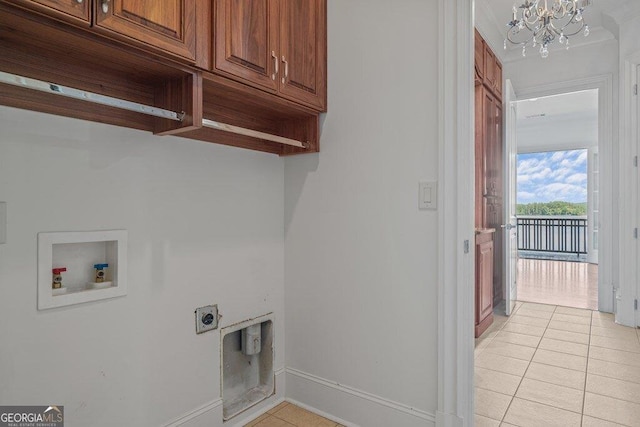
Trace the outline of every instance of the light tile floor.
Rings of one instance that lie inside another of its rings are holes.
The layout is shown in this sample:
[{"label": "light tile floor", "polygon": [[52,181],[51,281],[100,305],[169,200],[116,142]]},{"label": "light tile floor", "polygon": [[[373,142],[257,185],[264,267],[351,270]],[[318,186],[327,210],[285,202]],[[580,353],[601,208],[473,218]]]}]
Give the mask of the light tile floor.
[{"label": "light tile floor", "polygon": [[476,342],[475,357],[476,412],[475,425],[480,427],[489,426],[563,426],[605,427],[612,426],[640,426],[640,330],[614,324],[613,315],[595,311],[519,301],[511,317],[496,315],[494,323]]},{"label": "light tile floor", "polygon": [[342,425],[287,402],[284,402],[244,426],[246,427],[290,427],[294,426],[299,427],[343,427]]}]

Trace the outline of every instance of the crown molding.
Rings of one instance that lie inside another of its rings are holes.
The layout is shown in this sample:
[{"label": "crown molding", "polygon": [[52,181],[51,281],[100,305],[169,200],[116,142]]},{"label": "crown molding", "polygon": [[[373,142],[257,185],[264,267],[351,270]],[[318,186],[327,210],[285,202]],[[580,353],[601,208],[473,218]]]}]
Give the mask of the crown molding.
[{"label": "crown molding", "polygon": [[[589,37],[575,36],[570,39],[571,44],[570,47],[571,50],[597,46],[597,45],[609,43],[616,40],[615,36],[608,30],[603,27],[597,27],[591,29]],[[517,46],[512,46],[505,52],[503,49],[502,63],[510,63],[528,60],[532,58],[538,58],[542,60],[536,48],[527,47],[527,57],[522,57],[522,48]],[[556,42],[549,46],[549,59],[554,55],[558,55],[567,49],[565,46]]]},{"label": "crown molding", "polygon": [[608,12],[602,14],[612,18],[618,25],[622,25],[636,18],[640,17],[640,3],[636,0],[625,0],[616,8]]}]

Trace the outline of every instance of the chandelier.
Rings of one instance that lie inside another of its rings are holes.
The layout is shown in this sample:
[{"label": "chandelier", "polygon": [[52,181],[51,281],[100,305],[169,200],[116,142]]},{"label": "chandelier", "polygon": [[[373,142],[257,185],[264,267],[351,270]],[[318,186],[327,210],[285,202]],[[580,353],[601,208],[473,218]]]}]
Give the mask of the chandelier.
[{"label": "chandelier", "polygon": [[582,31],[585,37],[589,35],[589,27],[583,18],[584,9],[591,4],[591,0],[526,0],[518,9],[514,4],[512,20],[508,22],[507,38],[504,43],[504,48],[507,49],[507,40],[513,44],[522,46],[522,55],[526,56],[527,46],[534,48],[540,46],[539,52],[543,59],[549,56],[549,46],[558,38],[559,43],[565,45],[569,50],[569,37],[576,35]]}]

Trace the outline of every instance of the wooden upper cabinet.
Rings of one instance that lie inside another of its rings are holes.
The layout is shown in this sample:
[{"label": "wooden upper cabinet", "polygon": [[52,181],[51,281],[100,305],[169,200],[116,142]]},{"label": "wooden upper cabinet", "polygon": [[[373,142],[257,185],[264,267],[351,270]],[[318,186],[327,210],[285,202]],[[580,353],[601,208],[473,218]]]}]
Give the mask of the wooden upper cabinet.
[{"label": "wooden upper cabinet", "polygon": [[493,89],[495,88],[496,76],[497,71],[496,68],[496,58],[492,51],[486,43],[484,43],[484,78],[485,82],[489,87]]},{"label": "wooden upper cabinet", "polygon": [[214,63],[216,69],[240,78],[254,84],[275,92],[279,86],[277,69],[280,61],[278,54],[278,4],[276,0],[216,0],[215,7],[215,36]]},{"label": "wooden upper cabinet", "polygon": [[282,97],[321,111],[326,110],[326,0],[215,0],[214,15],[214,69],[223,74],[268,91],[276,93]]},{"label": "wooden upper cabinet", "polygon": [[94,0],[95,8],[95,22],[96,28],[109,30],[119,35],[124,36],[157,49],[186,59],[193,62],[196,58],[196,7],[200,0]]},{"label": "wooden upper cabinet", "polygon": [[495,87],[495,91],[498,97],[498,98],[502,99],[502,85],[503,87],[502,65],[498,62],[496,57],[496,70]]},{"label": "wooden upper cabinet", "polygon": [[486,42],[482,38],[476,29],[475,34],[475,80],[483,83],[488,87],[490,91],[500,99],[502,98],[502,66],[497,57]]},{"label": "wooden upper cabinet", "polygon": [[475,45],[474,49],[475,69],[475,80],[482,81],[484,77],[484,43],[482,38],[476,29],[475,32]]},{"label": "wooden upper cabinet", "polygon": [[280,0],[281,31],[280,35],[281,77],[280,91],[283,96],[322,109],[326,107],[326,0]]},{"label": "wooden upper cabinet", "polygon": [[77,23],[79,19],[88,25],[90,22],[90,4],[92,0],[16,0],[13,3],[25,8],[31,9],[47,15],[52,15],[64,20],[73,21]]}]

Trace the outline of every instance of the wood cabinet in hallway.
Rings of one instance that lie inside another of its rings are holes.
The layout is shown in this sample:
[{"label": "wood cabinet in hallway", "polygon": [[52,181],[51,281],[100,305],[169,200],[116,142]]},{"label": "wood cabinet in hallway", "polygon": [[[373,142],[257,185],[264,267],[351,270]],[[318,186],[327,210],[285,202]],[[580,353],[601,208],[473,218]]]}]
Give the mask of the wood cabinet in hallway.
[{"label": "wood cabinet in hallway", "polygon": [[[501,229],[503,222],[503,145],[502,68],[496,56],[476,30],[475,51],[475,209],[476,250],[482,251],[482,256],[476,256],[476,335],[481,334],[491,323],[491,315],[494,304],[502,300],[502,259],[503,245]],[[486,265],[481,269],[478,263],[492,264],[490,277]],[[491,235],[491,251],[487,250],[487,235]],[[490,293],[491,304],[487,306],[487,297]],[[489,293],[487,287],[492,287]]]}]

